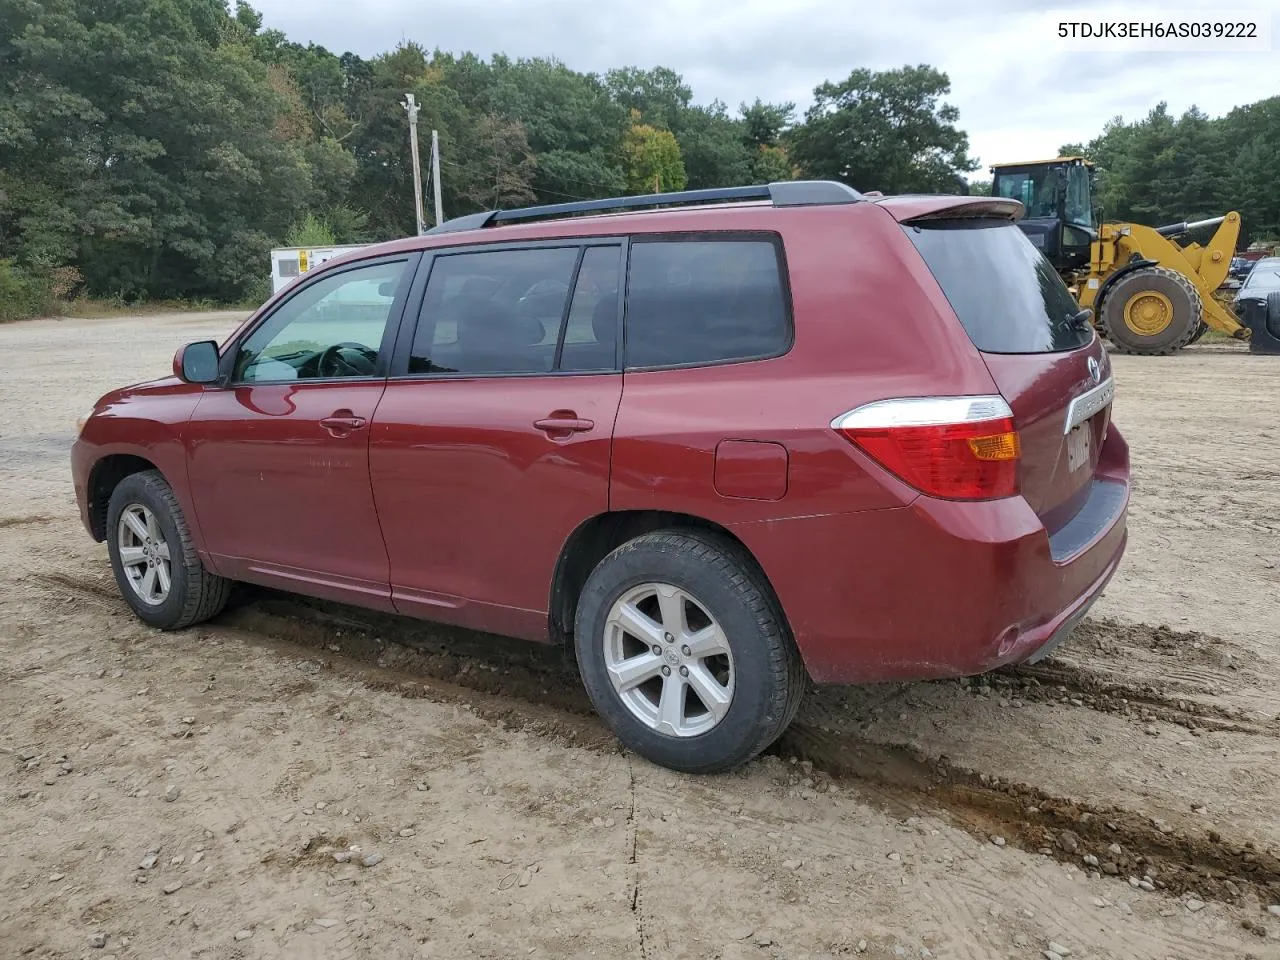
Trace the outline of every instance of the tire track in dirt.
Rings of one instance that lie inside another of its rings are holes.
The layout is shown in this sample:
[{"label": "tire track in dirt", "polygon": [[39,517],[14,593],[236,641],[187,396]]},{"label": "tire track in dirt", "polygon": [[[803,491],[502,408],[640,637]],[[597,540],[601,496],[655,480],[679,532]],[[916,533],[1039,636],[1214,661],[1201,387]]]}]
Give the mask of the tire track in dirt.
[{"label": "tire track in dirt", "polygon": [[1280,737],[1280,726],[1250,720],[1248,712],[1240,709],[1171,695],[1156,684],[1133,685],[1064,660],[1050,660],[1039,664],[1005,668],[990,677],[996,684],[1024,700],[1045,703],[1067,703],[1143,722],[1160,720],[1186,728],[1195,735],[1203,730]]},{"label": "tire track in dirt", "polygon": [[1257,848],[1251,841],[1231,842],[1211,829],[1198,836],[1130,811],[1053,795],[1034,786],[981,773],[913,748],[853,742],[845,734],[795,723],[779,742],[781,750],[807,759],[831,775],[876,784],[903,802],[924,797],[932,808],[979,838],[1003,837],[1006,842],[1080,867],[1086,854],[1096,857],[1101,872],[1137,880],[1150,876],[1153,888],[1233,903],[1250,891],[1265,903],[1280,897],[1280,853]]},{"label": "tire track in dirt", "polygon": [[[771,751],[805,760],[837,780],[858,782],[870,804],[897,817],[912,806],[928,809],[982,840],[998,835],[1011,845],[1080,867],[1085,855],[1096,856],[1100,871],[1149,883],[1157,891],[1231,903],[1250,895],[1269,903],[1280,899],[1280,854],[1247,841],[1233,842],[1210,830],[1201,835],[1177,830],[1135,812],[1053,795],[1032,785],[992,777],[913,748],[869,743],[812,723],[796,722]],[[317,646],[326,652],[319,666],[375,689],[442,702],[464,703],[481,719],[598,750],[619,750],[617,742],[596,716],[572,668],[557,650],[525,644],[520,664],[503,658],[503,641],[479,635],[448,632],[391,617],[371,616],[270,595],[225,614],[216,622],[293,647],[280,652],[314,659]],[[76,589],[75,577],[57,578],[63,587]],[[384,629],[401,639],[383,640]],[[407,645],[409,635],[424,642]],[[1122,853],[1108,852],[1117,843]]]},{"label": "tire track in dirt", "polygon": [[127,607],[119,595],[115,581],[83,574],[74,574],[57,571],[41,571],[32,573],[18,579],[19,584],[29,581],[51,588],[65,591],[64,598],[68,596],[85,600],[98,606],[106,607],[119,612],[127,612]]},{"label": "tire track in dirt", "polygon": [[46,515],[32,515],[26,516],[0,517],[0,529],[7,529],[15,527],[31,525],[45,525],[54,522],[54,518]]}]

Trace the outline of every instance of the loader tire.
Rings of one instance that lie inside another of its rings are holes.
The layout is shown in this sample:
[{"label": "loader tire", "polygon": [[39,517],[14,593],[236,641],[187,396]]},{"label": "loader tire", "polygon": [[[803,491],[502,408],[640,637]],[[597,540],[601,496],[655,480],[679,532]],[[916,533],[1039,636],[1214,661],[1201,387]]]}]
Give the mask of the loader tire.
[{"label": "loader tire", "polygon": [[1101,324],[1117,352],[1140,355],[1169,355],[1192,342],[1203,323],[1203,306],[1199,292],[1191,281],[1176,271],[1162,267],[1147,267],[1124,276],[1107,291],[1100,313]]},{"label": "loader tire", "polygon": [[1188,344],[1196,343],[1204,334],[1209,328],[1208,324],[1202,320],[1189,341]]}]

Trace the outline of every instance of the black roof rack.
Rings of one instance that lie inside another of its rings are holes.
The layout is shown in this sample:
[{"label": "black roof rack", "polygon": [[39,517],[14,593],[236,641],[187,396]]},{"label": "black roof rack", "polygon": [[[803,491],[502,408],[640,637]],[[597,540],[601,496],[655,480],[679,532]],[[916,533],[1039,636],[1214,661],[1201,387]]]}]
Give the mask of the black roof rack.
[{"label": "black roof rack", "polygon": [[564,217],[587,213],[629,210],[645,210],[677,205],[722,202],[768,200],[776,207],[845,204],[860,202],[862,195],[848,185],[833,181],[784,181],[763,185],[705,189],[631,196],[483,212],[448,220],[425,232],[431,235],[479,229],[490,226]]}]

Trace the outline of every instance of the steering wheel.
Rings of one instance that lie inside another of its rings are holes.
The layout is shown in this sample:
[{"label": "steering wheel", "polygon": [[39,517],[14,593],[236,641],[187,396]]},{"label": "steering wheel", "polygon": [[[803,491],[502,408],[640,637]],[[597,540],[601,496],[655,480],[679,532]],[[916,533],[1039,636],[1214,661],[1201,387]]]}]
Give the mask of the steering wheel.
[{"label": "steering wheel", "polygon": [[375,361],[378,352],[363,344],[348,341],[329,346],[319,356],[316,363],[317,375],[321,378],[356,376],[371,376],[376,372]]}]

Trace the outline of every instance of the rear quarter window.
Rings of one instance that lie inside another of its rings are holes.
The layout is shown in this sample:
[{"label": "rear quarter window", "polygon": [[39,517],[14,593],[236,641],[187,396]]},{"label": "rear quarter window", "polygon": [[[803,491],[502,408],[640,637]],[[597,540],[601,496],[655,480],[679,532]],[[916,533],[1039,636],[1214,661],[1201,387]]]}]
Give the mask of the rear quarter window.
[{"label": "rear quarter window", "polygon": [[972,342],[981,352],[1015,354],[1066,352],[1091,344],[1094,332],[1088,323],[1075,319],[1081,309],[1050,262],[1016,225],[1004,220],[966,219],[904,225],[904,230],[931,271]]},{"label": "rear quarter window", "polygon": [[629,369],[712,364],[778,356],[790,349],[792,334],[779,242],[767,237],[674,239],[676,238],[634,238],[630,250],[625,319],[625,357]]}]

